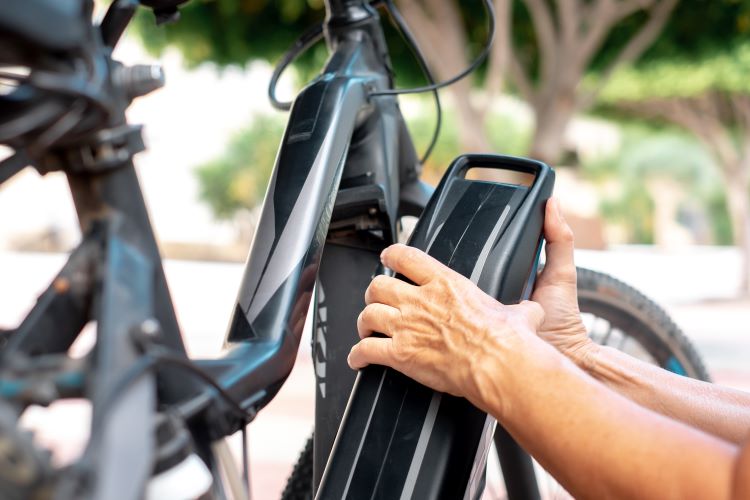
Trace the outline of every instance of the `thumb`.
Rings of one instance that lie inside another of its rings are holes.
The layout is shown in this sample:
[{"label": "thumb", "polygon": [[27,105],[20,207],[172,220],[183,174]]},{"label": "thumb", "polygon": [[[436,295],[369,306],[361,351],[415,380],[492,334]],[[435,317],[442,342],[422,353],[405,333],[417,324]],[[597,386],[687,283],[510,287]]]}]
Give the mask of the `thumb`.
[{"label": "thumb", "polygon": [[558,282],[562,281],[575,283],[576,275],[574,260],[574,243],[573,232],[562,216],[559,201],[555,198],[550,198],[546,205],[546,209],[544,227],[546,263],[541,277]]}]

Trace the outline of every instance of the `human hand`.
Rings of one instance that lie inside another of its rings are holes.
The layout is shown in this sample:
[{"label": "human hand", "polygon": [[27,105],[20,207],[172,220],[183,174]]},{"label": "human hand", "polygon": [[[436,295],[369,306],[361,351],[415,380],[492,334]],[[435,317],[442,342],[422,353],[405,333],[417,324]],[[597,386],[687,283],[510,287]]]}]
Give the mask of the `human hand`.
[{"label": "human hand", "polygon": [[[367,305],[358,318],[357,327],[362,340],[354,346],[349,356],[349,365],[356,370],[372,363],[389,366],[422,383],[437,390],[466,398],[481,408],[486,400],[484,393],[489,386],[483,378],[497,373],[496,367],[525,348],[525,344],[539,342],[534,335],[544,319],[544,312],[538,304],[527,301],[517,305],[506,306],[487,295],[469,280],[421,251],[404,245],[393,245],[382,253],[381,258],[385,266],[407,277],[413,284],[386,275],[377,276],[366,290],[365,300]],[[385,338],[370,336],[374,332],[385,334]],[[490,366],[494,368],[486,370],[482,366]]]},{"label": "human hand", "polygon": [[546,242],[545,250],[546,260],[545,266],[538,279],[531,299],[539,303],[545,311],[545,319],[539,331],[538,335],[578,364],[585,364],[587,359],[595,345],[588,336],[580,315],[577,296],[576,270],[573,257],[573,235],[572,231],[562,216],[558,200],[553,198],[548,201],[546,208],[544,231]]}]

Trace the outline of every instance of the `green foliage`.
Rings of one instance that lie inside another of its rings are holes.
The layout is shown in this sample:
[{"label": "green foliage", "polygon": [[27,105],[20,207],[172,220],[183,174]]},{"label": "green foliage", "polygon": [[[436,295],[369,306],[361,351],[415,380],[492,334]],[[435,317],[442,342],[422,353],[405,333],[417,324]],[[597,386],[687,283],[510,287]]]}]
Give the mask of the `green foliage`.
[{"label": "green foliage", "polygon": [[[695,95],[708,89],[750,91],[750,43],[742,41],[750,32],[750,0],[682,0],[658,41],[647,52],[636,67],[620,70],[603,92],[603,102],[611,104],[621,100]],[[149,12],[140,12],[134,29],[149,50],[157,53],[170,45],[180,50],[188,66],[209,62],[220,66],[243,65],[258,58],[274,63],[301,32],[324,18],[323,0],[193,0],[182,9],[182,21],[157,29]],[[621,194],[603,204],[605,218],[629,225],[632,242],[651,242],[653,202],[643,186],[643,178],[652,175],[676,175],[718,224],[718,242],[724,241],[726,216],[721,189],[713,181],[700,188],[702,181],[714,171],[704,151],[687,138],[672,131],[627,129],[624,147],[614,157],[583,166],[587,174],[600,179],[621,177]],[[217,217],[230,218],[237,210],[252,207],[260,201],[272,167],[276,149],[283,130],[283,114],[276,118],[260,118],[232,139],[225,154],[197,169],[203,199],[209,203]],[[507,115],[492,116],[488,120],[488,137],[496,151],[511,154],[525,153],[531,133]],[[436,181],[459,150],[456,119],[446,112],[440,141],[425,169],[429,180]],[[398,86],[410,86],[422,81],[411,53],[393,28],[384,23]],[[585,85],[595,82],[597,72],[608,64],[645,19],[638,13],[616,27],[608,36],[603,50],[597,56]],[[534,29],[523,1],[515,0],[513,34],[516,54],[523,60],[533,62],[538,59]],[[469,41],[468,52],[477,53],[486,36],[486,20],[480,1],[460,1]],[[420,154],[430,139],[435,119],[428,100],[421,100],[419,115],[408,122]],[[301,80],[308,80],[323,64],[328,54],[323,44],[318,44],[295,64]]]},{"label": "green foliage", "polygon": [[[750,0],[681,0],[658,39],[635,65],[619,70],[605,88],[601,96],[605,103],[676,97],[697,97],[709,91],[736,92],[749,92],[750,86],[747,77],[750,67]],[[607,59],[607,54],[614,51],[612,44],[619,38],[623,38],[638,20],[633,15],[613,31],[603,51],[602,59]],[[599,76],[596,70],[603,66],[600,59],[584,83],[588,85],[595,84]]]},{"label": "green foliage", "polygon": [[710,218],[711,226],[715,243],[721,245],[734,245],[731,220],[728,213],[725,193],[723,189],[719,188],[714,188],[708,192],[705,198],[706,205]]},{"label": "green foliage", "polygon": [[612,199],[607,199],[602,202],[600,207],[602,215],[606,221],[620,225],[625,228],[628,242],[640,244],[654,244],[654,203],[648,191],[644,189],[642,184],[629,182],[624,184],[619,197]]},{"label": "green foliage", "polygon": [[276,152],[284,130],[284,124],[281,118],[259,116],[253,122],[251,126],[236,133],[230,140],[225,152],[220,157],[196,168],[200,189],[200,198],[208,203],[217,218],[231,219],[237,211],[243,209],[251,209],[262,200],[274,162]]},{"label": "green foliage", "polygon": [[[244,66],[251,61],[261,59],[275,64],[299,35],[312,26],[322,21],[325,15],[323,0],[193,0],[181,9],[181,18],[177,23],[156,27],[152,13],[145,10],[139,12],[133,27],[135,33],[150,52],[157,54],[170,46],[178,48],[189,67],[209,62],[221,67],[232,66]],[[397,31],[387,20],[386,15],[383,24],[395,75],[400,86],[411,86],[423,83],[423,77],[409,47],[404,42]],[[325,45],[320,42],[299,58],[294,65],[298,72],[302,83],[309,80],[323,66],[328,55]],[[475,17],[467,15],[470,49],[477,53],[486,37],[486,19],[480,14]]]},{"label": "green foliage", "polygon": [[[729,47],[746,39],[750,34],[750,0],[681,0],[657,41],[644,55],[640,60],[643,65],[658,60],[668,60],[685,58],[695,61],[713,57],[715,54],[724,52]],[[623,23],[622,29],[627,29],[627,23]]]},{"label": "green foliage", "polygon": [[674,180],[683,188],[691,206],[697,208],[711,222],[714,242],[721,244],[731,243],[731,227],[723,200],[723,191],[719,172],[710,154],[692,136],[675,129],[631,124],[623,129],[623,142],[616,154],[582,164],[582,174],[589,179],[605,184],[613,180],[617,181],[617,190],[601,202],[601,212],[606,221],[626,228],[628,242],[649,244],[654,242],[653,227],[654,201],[647,187],[649,179],[662,177]]},{"label": "green foliage", "polygon": [[[660,104],[664,110],[670,103],[689,102],[696,106],[707,96],[750,94],[750,82],[747,77],[750,73],[750,0],[683,0],[659,40],[639,63],[618,71],[608,83],[600,96],[600,110],[621,121],[630,108],[626,105],[640,106],[635,112],[649,117],[649,105]],[[613,163],[617,163],[617,175],[622,176],[623,188],[618,199],[605,208],[605,215],[611,220],[625,220],[633,230],[631,237],[638,237],[640,220],[651,215],[633,192],[634,186],[645,185],[644,180],[653,175],[663,175],[677,180],[683,187],[687,196],[683,212],[684,222],[700,224],[700,219],[709,221],[715,244],[732,244],[732,233],[722,182],[713,158],[689,136],[666,129],[658,129],[653,126],[635,133],[629,128],[630,137]],[[598,74],[588,75],[584,85],[595,85]],[[596,168],[591,168],[590,173],[596,173]],[[696,220],[696,210],[700,213]]]},{"label": "green foliage", "polygon": [[[142,8],[134,26],[135,32],[152,52],[159,52],[168,46],[178,47],[189,66],[211,61],[221,67],[229,65],[244,65],[256,58],[275,62],[303,30],[323,20],[324,14],[324,0],[193,0],[181,8],[181,21],[162,27],[156,27],[151,13]],[[657,62],[693,62],[711,59],[725,52],[727,48],[747,39],[750,34],[750,0],[681,0],[661,35],[641,59],[639,64],[648,65]],[[534,64],[538,59],[534,27],[524,1],[513,0],[513,27],[514,49],[519,58]],[[640,11],[619,23],[608,35],[603,48],[593,61],[592,72],[606,67],[644,22],[646,15]],[[409,49],[388,22],[384,22],[394,68],[400,85],[412,85],[422,80]],[[480,1],[457,1],[466,26],[469,53],[477,53],[486,38],[486,15]],[[326,48],[320,43],[298,61],[297,67],[305,81],[321,67],[327,56]]]},{"label": "green foliage", "polygon": [[641,181],[646,178],[656,176],[670,177],[681,183],[698,188],[717,182],[718,172],[710,156],[700,144],[689,135],[671,128],[658,128],[646,125],[632,124],[622,129],[623,141],[621,147],[614,156],[597,160],[583,165],[583,170],[589,177],[603,179],[615,174],[622,178],[631,178]]},{"label": "green foliage", "polygon": [[[750,34],[750,0],[681,0],[659,36],[638,61],[638,65],[677,59],[685,59],[695,61],[712,57],[716,54],[726,51],[727,47],[747,39]],[[643,25],[647,18],[645,12],[639,11],[620,22],[608,33],[603,46],[597,53],[589,69],[594,76],[609,65],[620,52],[625,45]],[[529,13],[523,0],[515,0],[513,7],[513,32],[514,50],[520,59],[531,63],[531,67],[535,67],[539,57],[535,31]],[[461,2],[466,5],[480,2]]]},{"label": "green foliage", "polygon": [[606,86],[601,97],[604,102],[615,103],[622,101],[636,101],[666,98],[700,96],[712,91],[731,93],[750,93],[750,42],[740,43],[700,60],[684,57],[650,62],[638,67],[630,67],[621,69]]},{"label": "green foliage", "polygon": [[[181,17],[179,21],[165,26],[157,27],[151,14],[144,10],[140,12],[134,26],[136,34],[141,38],[148,49],[154,52],[159,52],[169,45],[178,47],[189,66],[211,61],[219,66],[238,65],[242,66],[255,59],[276,60],[302,31],[323,19],[323,0],[193,0],[180,9]],[[305,59],[308,64],[314,63],[315,57]]]},{"label": "green foliage", "polygon": [[492,147],[495,152],[510,155],[521,156],[528,152],[531,141],[532,128],[522,126],[515,117],[508,113],[501,113],[488,116],[487,123],[488,136]]}]

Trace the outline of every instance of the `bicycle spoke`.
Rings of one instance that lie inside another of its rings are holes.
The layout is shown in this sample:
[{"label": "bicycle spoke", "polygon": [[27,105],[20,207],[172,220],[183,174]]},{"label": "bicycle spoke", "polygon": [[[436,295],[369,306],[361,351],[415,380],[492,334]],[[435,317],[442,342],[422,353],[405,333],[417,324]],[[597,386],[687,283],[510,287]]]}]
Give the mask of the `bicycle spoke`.
[{"label": "bicycle spoke", "polygon": [[614,330],[610,322],[603,318],[596,318],[602,323],[606,324],[607,326],[607,330],[605,334],[603,336],[599,344],[606,345],[610,337]]}]

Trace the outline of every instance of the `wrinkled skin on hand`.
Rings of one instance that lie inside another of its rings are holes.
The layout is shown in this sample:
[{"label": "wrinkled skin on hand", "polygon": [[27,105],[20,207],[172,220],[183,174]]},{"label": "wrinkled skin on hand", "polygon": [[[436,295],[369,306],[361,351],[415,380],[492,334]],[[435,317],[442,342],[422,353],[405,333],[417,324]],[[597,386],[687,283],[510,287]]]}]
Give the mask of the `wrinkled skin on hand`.
[{"label": "wrinkled skin on hand", "polygon": [[[528,345],[529,337],[537,334],[566,353],[586,351],[589,341],[578,312],[572,233],[559,214],[559,206],[555,200],[547,204],[545,226],[547,264],[540,276],[532,300],[515,305],[504,305],[484,293],[470,281],[419,250],[402,245],[393,245],[382,253],[381,258],[385,266],[409,278],[413,285],[389,276],[377,276],[366,291],[365,300],[367,305],[358,318],[357,327],[362,340],[351,350],[349,365],[356,370],[372,363],[389,366],[434,389],[467,398],[480,406],[483,399],[482,364],[499,362],[504,354],[516,352]],[[371,336],[375,331],[386,336]]]},{"label": "wrinkled skin on hand", "polygon": [[539,336],[576,362],[583,362],[596,346],[590,339],[581,320],[577,294],[577,280],[573,254],[574,248],[572,231],[562,216],[558,201],[553,198],[547,203],[544,231],[546,242],[545,249],[546,263],[537,280],[531,299],[542,306],[546,314],[544,322],[538,332]]}]

